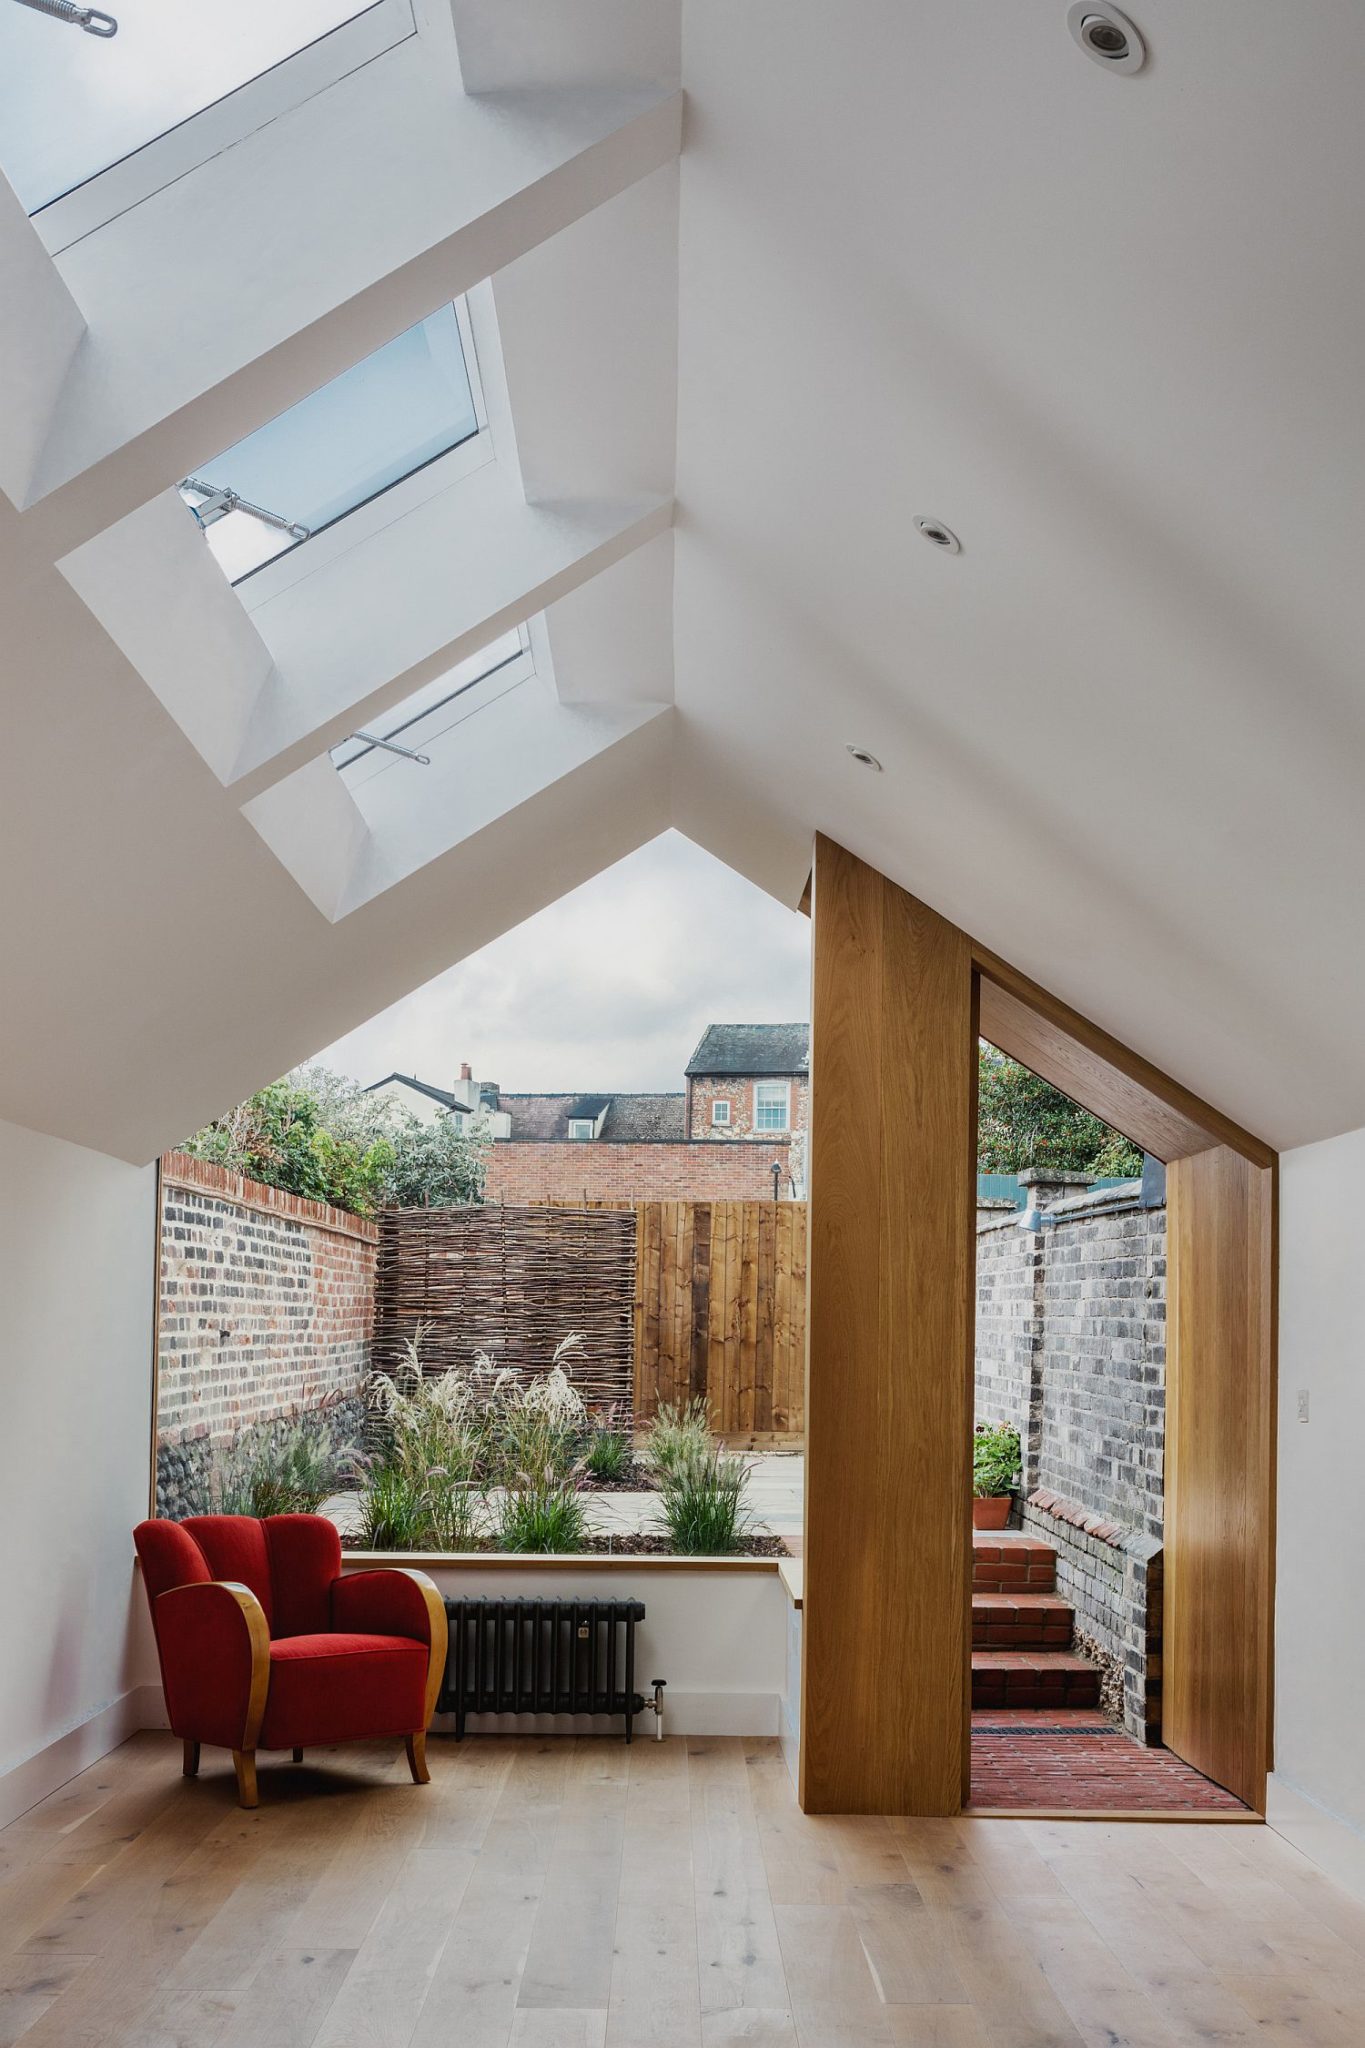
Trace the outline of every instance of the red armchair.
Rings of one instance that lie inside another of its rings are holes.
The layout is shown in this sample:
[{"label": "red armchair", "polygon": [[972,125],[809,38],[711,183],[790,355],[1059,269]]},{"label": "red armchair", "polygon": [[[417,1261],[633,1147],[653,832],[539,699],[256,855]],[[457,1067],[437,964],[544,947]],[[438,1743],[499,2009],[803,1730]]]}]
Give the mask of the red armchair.
[{"label": "red armchair", "polygon": [[156,1637],[170,1725],[184,1743],[184,1775],[196,1776],[203,1742],[232,1750],[241,1806],[257,1805],[256,1751],[290,1749],[298,1762],[306,1745],[402,1737],[415,1783],[429,1782],[424,1745],[446,1658],[447,1626],[443,1601],[423,1572],[387,1568],[342,1576],[339,1536],[322,1516],[299,1514],[258,1519],[232,1516],[143,1521],[134,1533]]}]

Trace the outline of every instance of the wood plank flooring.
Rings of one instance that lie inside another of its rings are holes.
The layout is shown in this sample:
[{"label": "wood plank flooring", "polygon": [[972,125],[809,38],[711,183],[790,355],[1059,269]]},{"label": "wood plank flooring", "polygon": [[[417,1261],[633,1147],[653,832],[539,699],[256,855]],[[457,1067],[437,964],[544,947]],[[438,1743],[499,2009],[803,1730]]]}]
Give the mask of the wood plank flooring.
[{"label": "wood plank flooring", "polygon": [[1300,2048],[1357,2048],[1365,2039],[1365,1911],[1267,1828],[1249,1826],[803,1817],[777,1746],[766,1741],[491,1738],[432,1742],[432,1785],[413,1788],[396,1746],[318,1752],[303,1766],[266,1764],[259,1810],[237,1810],[229,1762],[207,1751],[200,1781],[182,1781],[175,1741],[153,1733],[138,1737],[0,1833],[0,2048],[475,2048],[1203,2048],[1298,2043]]}]

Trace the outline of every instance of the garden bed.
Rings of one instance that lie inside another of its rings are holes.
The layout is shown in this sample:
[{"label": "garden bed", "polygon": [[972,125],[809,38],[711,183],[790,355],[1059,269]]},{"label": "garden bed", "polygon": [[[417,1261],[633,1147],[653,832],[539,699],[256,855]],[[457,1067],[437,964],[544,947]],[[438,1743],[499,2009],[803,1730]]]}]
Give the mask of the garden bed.
[{"label": "garden bed", "polygon": [[601,1493],[654,1492],[660,1489],[660,1477],[653,1467],[637,1459],[632,1459],[621,1475],[613,1478],[602,1478],[585,1469],[575,1474],[578,1490],[587,1493]]},{"label": "garden bed", "polygon": [[[590,1534],[582,1538],[572,1555],[599,1557],[659,1557],[678,1558],[679,1554],[670,1538],[662,1534],[629,1531],[609,1534]],[[758,1559],[779,1559],[790,1555],[785,1539],[777,1535],[754,1533],[741,1538],[729,1556]],[[491,1537],[471,1541],[465,1554],[524,1559],[529,1564],[557,1554],[550,1552],[510,1551]],[[342,1537],[343,1552],[362,1552],[367,1556],[383,1556],[383,1552],[368,1548],[363,1537],[345,1533]],[[422,1555],[420,1550],[402,1553],[408,1556]]]}]

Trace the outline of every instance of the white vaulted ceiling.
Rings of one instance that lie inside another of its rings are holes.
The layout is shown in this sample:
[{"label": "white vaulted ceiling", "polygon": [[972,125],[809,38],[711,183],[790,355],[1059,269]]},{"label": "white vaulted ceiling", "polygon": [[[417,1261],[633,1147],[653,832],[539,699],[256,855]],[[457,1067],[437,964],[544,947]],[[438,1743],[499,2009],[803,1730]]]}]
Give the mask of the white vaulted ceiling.
[{"label": "white vaulted ceiling", "polygon": [[[1151,59],[1136,76],[1105,75],[1068,37],[1065,0],[848,0],[419,0],[419,32],[51,257],[11,193],[0,188],[0,806],[1,1116],[140,1160],[671,823],[791,903],[801,894],[814,829],[837,837],[1262,1136],[1282,1146],[1365,1123],[1365,1080],[1352,1029],[1365,992],[1362,630],[1357,592],[1365,429],[1357,396],[1365,275],[1357,218],[1365,148],[1353,84],[1358,12],[1344,0],[1134,3]],[[468,292],[494,461],[377,526],[266,599],[231,593],[174,492],[177,480],[447,301]],[[380,828],[354,808],[325,750],[509,627],[527,625],[536,678],[459,727],[468,770],[414,771],[411,808]],[[916,533],[917,515],[945,520],[963,546],[947,556]]]}]

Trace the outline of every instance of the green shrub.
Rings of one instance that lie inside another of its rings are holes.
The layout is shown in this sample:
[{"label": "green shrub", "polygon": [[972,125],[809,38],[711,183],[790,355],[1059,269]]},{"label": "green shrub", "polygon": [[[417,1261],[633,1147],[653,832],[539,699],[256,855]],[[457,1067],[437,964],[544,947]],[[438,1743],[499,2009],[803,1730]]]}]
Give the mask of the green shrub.
[{"label": "green shrub", "polygon": [[580,1496],[573,1484],[545,1471],[532,1475],[523,1474],[502,1494],[498,1509],[498,1545],[502,1550],[527,1553],[572,1553],[583,1549],[587,1533],[586,1518]]},{"label": "green shrub", "polygon": [[621,1480],[628,1471],[631,1460],[631,1445],[628,1437],[621,1429],[601,1423],[590,1431],[583,1453],[582,1461],[587,1474],[600,1482],[616,1482]]},{"label": "green shrub", "polygon": [[704,1451],[685,1454],[663,1474],[660,1492],[660,1513],[675,1552],[684,1555],[726,1555],[741,1549],[752,1520],[744,1501],[750,1469],[745,1460],[726,1451],[721,1445],[708,1443]]},{"label": "green shrub", "polygon": [[430,1521],[430,1503],[427,1495],[402,1468],[386,1463],[374,1463],[364,1471],[360,1499],[360,1535],[363,1548],[374,1550],[405,1551],[426,1548]]},{"label": "green shrub", "polygon": [[325,1422],[299,1420],[276,1432],[261,1427],[244,1433],[231,1444],[217,1462],[211,1485],[214,1512],[262,1517],[275,1514],[315,1512],[339,1484],[339,1457]]},{"label": "green shrub", "polygon": [[978,1424],[974,1433],[973,1493],[978,1497],[997,1497],[1010,1494],[1016,1490],[1021,1472],[1021,1449],[1019,1432],[1011,1424]]},{"label": "green shrub", "polygon": [[667,1402],[660,1403],[655,1417],[649,1426],[641,1452],[641,1460],[662,1479],[685,1464],[708,1454],[711,1444],[708,1408],[704,1399],[695,1396],[683,1407]]}]

